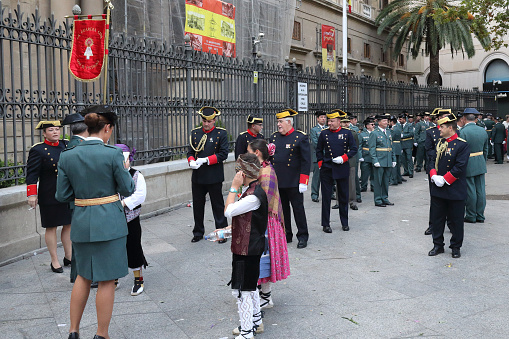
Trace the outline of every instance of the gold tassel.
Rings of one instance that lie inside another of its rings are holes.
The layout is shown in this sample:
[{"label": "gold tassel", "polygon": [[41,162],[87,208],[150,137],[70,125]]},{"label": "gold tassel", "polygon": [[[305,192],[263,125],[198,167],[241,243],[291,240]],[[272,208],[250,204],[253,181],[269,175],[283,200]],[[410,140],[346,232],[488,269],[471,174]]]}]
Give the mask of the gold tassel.
[{"label": "gold tassel", "polygon": [[448,147],[448,143],[445,139],[441,139],[438,143],[436,147],[436,149],[437,155],[435,163],[435,169],[438,173],[438,166],[440,158],[441,158],[446,151]]},{"label": "gold tassel", "polygon": [[203,151],[207,140],[207,134],[204,134],[196,147],[193,146],[192,140],[192,136],[190,134],[189,139],[191,147],[195,152],[195,155],[196,157],[199,152]]}]

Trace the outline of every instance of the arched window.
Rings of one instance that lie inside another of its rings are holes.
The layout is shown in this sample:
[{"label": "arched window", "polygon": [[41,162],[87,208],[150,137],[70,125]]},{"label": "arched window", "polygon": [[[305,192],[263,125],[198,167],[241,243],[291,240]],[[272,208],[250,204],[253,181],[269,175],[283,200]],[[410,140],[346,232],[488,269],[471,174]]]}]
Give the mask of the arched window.
[{"label": "arched window", "polygon": [[496,59],[491,61],[486,68],[484,76],[484,82],[492,82],[495,80],[505,81],[509,81],[509,66],[504,60],[500,59]]}]

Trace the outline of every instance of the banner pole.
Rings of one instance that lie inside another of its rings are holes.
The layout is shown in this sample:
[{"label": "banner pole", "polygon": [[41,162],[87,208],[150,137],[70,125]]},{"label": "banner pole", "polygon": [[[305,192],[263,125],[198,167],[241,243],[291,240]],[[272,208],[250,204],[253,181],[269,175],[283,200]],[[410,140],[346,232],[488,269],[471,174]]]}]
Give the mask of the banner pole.
[{"label": "banner pole", "polygon": [[111,0],[104,0],[107,4],[106,23],[107,27],[106,25],[105,48],[105,55],[104,76],[104,85],[103,100],[103,104],[107,104],[107,94],[108,74],[108,70],[109,48],[109,43],[110,21],[110,9],[114,7],[111,3]]}]

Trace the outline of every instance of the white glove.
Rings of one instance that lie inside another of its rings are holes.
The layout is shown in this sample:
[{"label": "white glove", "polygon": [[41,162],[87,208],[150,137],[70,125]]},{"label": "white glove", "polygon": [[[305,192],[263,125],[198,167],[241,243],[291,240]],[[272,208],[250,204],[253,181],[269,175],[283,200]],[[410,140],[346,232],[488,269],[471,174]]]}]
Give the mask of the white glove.
[{"label": "white glove", "polygon": [[505,145],[506,143],[505,139],[502,143],[502,145]]},{"label": "white glove", "polygon": [[396,162],[392,162],[392,166],[393,168],[396,167]]},{"label": "white glove", "polygon": [[490,143],[493,147],[494,143],[491,141],[490,142]]},{"label": "white glove", "polygon": [[377,162],[373,164],[375,168],[376,167],[381,167],[380,163],[378,162]]},{"label": "white glove", "polygon": [[307,191],[308,185],[304,184],[299,184],[299,193],[305,193],[303,192]]},{"label": "white glove", "polygon": [[201,166],[201,165],[206,164],[208,164],[208,158],[198,158],[196,161],[197,164]]},{"label": "white glove", "polygon": [[340,156],[333,158],[332,161],[337,164],[343,164],[343,158]]},{"label": "white glove", "polygon": [[364,162],[364,158],[359,158],[359,162]]},{"label": "white glove", "polygon": [[418,146],[418,143],[416,143],[412,144],[416,147]]},{"label": "white glove", "polygon": [[401,135],[401,138],[403,138],[403,132]]},{"label": "white glove", "polygon": [[195,160],[193,160],[189,162],[189,166],[194,170],[198,169],[201,165],[202,164],[198,164]]},{"label": "white glove", "polygon": [[439,187],[443,187],[445,183],[445,178],[444,180],[443,176],[438,175],[434,175],[433,177],[432,175],[432,180],[435,184],[435,185]]}]

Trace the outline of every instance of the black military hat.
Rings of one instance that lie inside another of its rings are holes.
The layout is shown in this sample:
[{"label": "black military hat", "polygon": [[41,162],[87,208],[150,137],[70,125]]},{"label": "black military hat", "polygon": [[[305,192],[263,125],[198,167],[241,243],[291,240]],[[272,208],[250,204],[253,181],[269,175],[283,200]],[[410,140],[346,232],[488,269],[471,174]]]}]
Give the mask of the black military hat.
[{"label": "black military hat", "polygon": [[391,115],[390,117],[390,114],[378,114],[380,115],[376,115],[376,119],[380,120],[381,119],[390,119]]},{"label": "black military hat", "polygon": [[197,113],[202,117],[202,119],[208,120],[212,120],[216,118],[218,115],[219,117],[221,113],[217,108],[209,106],[205,106],[201,108],[200,109]]},{"label": "black military hat", "polygon": [[457,111],[456,116],[458,120],[460,118],[463,117],[463,113],[461,111]]},{"label": "black military hat", "polygon": [[414,118],[414,115],[412,114],[408,114],[407,117],[410,118]]},{"label": "black military hat", "polygon": [[487,117],[493,116],[493,114],[489,112],[487,113],[486,114]]},{"label": "black military hat", "polygon": [[431,115],[430,112],[424,112],[423,115],[426,116],[430,116]]},{"label": "black military hat", "polygon": [[335,109],[328,113],[326,114],[328,119],[338,118],[342,119],[347,118],[347,113],[343,111],[340,109]]},{"label": "black military hat", "polygon": [[86,116],[86,114],[93,113],[95,113],[103,116],[109,120],[113,125],[115,124],[118,118],[113,107],[110,105],[95,105],[84,108],[80,113],[82,116]]},{"label": "black military hat", "polygon": [[276,118],[279,119],[285,118],[288,117],[292,117],[298,115],[298,112],[292,109],[287,108],[287,109],[282,110],[276,114]]},{"label": "black military hat", "polygon": [[247,122],[249,124],[254,124],[263,123],[263,118],[253,117],[255,116],[248,115]]},{"label": "black military hat", "polygon": [[373,123],[374,121],[373,119],[368,117],[368,118],[365,119],[363,123],[365,127],[367,124]]},{"label": "black military hat", "polygon": [[437,122],[438,125],[442,125],[446,123],[453,122],[457,121],[457,119],[455,115],[451,112],[443,117],[437,121]]},{"label": "black military hat", "polygon": [[424,117],[425,113],[423,112],[419,112],[421,113],[416,114],[416,116],[423,117]]},{"label": "black military hat", "polygon": [[399,114],[398,118],[403,119],[407,118],[406,117],[406,115],[404,114]]},{"label": "black military hat", "polygon": [[50,127],[60,127],[61,125],[60,121],[58,120],[54,121],[40,121],[36,127],[35,129],[38,130],[44,129]]},{"label": "black military hat", "polygon": [[390,121],[397,122],[397,117],[395,115],[391,115],[389,119]]},{"label": "black military hat", "polygon": [[84,117],[81,114],[77,113],[72,113],[74,114],[69,114],[66,116],[61,124],[64,125],[68,125],[79,122],[83,122],[84,121]]},{"label": "black military hat", "polygon": [[320,110],[316,110],[318,111],[314,111],[316,112],[314,113],[316,117],[323,116],[321,115],[326,115],[326,112]]},{"label": "black military hat", "polygon": [[355,115],[351,115],[351,114],[347,112],[348,115],[350,120],[353,119],[357,119],[357,116]]},{"label": "black military hat", "polygon": [[400,113],[403,114],[407,114],[410,113],[406,110],[404,110]]}]

